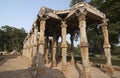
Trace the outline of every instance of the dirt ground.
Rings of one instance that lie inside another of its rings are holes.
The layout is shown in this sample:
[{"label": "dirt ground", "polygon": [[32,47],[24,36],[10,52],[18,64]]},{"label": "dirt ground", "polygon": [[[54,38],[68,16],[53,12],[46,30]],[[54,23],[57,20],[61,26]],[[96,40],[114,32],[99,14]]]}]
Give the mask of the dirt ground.
[{"label": "dirt ground", "polygon": [[[27,59],[23,58],[20,56],[6,56],[8,57],[4,57],[4,59],[0,60],[0,78],[34,78],[33,72],[32,72],[28,69],[30,68],[29,61]],[[74,64],[76,65],[71,65],[68,61],[68,71],[63,73],[61,70],[61,62],[59,62],[58,66],[53,68],[52,69],[51,64],[50,62],[47,66],[46,64],[44,68],[45,69],[45,73],[40,76],[39,78],[81,78],[82,74],[81,72],[82,70],[82,65],[78,63]],[[90,70],[91,70],[90,75],[91,73],[91,78],[120,78],[120,71],[115,71],[113,75],[111,76],[110,76],[102,71],[98,68],[95,67],[91,67]]]}]

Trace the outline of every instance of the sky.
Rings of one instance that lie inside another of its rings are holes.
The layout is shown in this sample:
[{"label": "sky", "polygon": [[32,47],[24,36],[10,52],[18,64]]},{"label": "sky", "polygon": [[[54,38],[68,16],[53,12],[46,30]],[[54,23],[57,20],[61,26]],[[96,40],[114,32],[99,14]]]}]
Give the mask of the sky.
[{"label": "sky", "polygon": [[[42,6],[43,6],[56,10],[60,10],[69,9],[70,1],[72,0],[0,0],[0,27],[3,26],[7,25],[18,28],[23,28],[28,32],[29,32],[35,19],[35,18],[39,11]],[[70,35],[67,35],[67,40],[70,44]],[[75,42],[75,46],[78,46],[76,45],[80,43],[79,42]],[[59,40],[60,43],[61,39],[61,37]]]},{"label": "sky", "polygon": [[11,26],[19,28],[25,28],[25,29],[28,33],[31,28],[36,16],[38,12],[42,6],[45,6],[49,8],[57,10],[61,10],[68,9],[69,7],[70,1],[72,0],[0,0],[0,26],[8,25]]}]

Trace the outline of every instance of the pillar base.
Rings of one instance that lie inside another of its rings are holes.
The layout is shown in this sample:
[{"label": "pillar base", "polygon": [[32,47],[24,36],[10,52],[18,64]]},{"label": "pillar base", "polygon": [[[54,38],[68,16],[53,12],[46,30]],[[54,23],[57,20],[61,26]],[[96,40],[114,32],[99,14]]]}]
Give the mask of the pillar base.
[{"label": "pillar base", "polygon": [[71,65],[74,65],[74,61],[72,59],[70,62]]},{"label": "pillar base", "polygon": [[105,66],[105,72],[110,75],[113,75],[114,73],[114,68],[111,66]]},{"label": "pillar base", "polygon": [[41,69],[37,70],[37,72],[35,78],[39,78],[41,75],[45,74],[46,70],[45,72],[45,69]]},{"label": "pillar base", "polygon": [[67,65],[62,65],[62,70],[63,72],[67,71]]},{"label": "pillar base", "polygon": [[91,78],[90,71],[89,73],[83,72],[80,78]]},{"label": "pillar base", "polygon": [[56,62],[53,62],[52,65],[52,67],[57,67],[57,66]]},{"label": "pillar base", "polygon": [[45,61],[45,64],[49,64],[49,61]]},{"label": "pillar base", "polygon": [[31,66],[30,70],[31,68],[31,71],[33,71],[37,70],[37,67],[35,66]]}]

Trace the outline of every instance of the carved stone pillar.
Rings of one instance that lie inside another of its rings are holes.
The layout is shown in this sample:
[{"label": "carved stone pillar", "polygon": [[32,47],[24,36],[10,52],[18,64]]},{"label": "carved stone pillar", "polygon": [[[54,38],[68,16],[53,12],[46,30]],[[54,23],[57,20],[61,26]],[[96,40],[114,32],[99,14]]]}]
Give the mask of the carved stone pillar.
[{"label": "carved stone pillar", "polygon": [[53,41],[53,38],[49,38],[49,60],[52,61],[52,47],[53,43],[52,45]]},{"label": "carved stone pillar", "polygon": [[70,37],[71,43],[71,64],[74,64],[74,52],[73,54],[74,50],[74,33],[72,31],[71,35],[71,39]]},{"label": "carved stone pillar", "polygon": [[25,52],[26,46],[26,40],[24,40],[23,45],[23,49],[22,56],[25,56],[25,54],[26,50]]},{"label": "carved stone pillar", "polygon": [[[38,28],[39,27],[34,27],[34,31],[33,42],[33,49],[32,62],[32,68],[35,69],[36,69],[37,65],[37,52],[38,54],[37,47],[38,43],[37,42]],[[35,26],[36,26],[36,25],[35,24]]]},{"label": "carved stone pillar", "polygon": [[80,13],[78,17],[79,22],[80,34],[80,51],[82,59],[83,71],[84,69],[83,75],[84,77],[82,78],[89,78],[90,72],[89,64],[89,60],[88,47],[88,43],[86,33],[86,21],[85,14],[84,13]]},{"label": "carved stone pillar", "polygon": [[113,68],[110,66],[112,66],[111,59],[111,55],[110,50],[111,46],[110,46],[108,32],[107,25],[107,21],[108,20],[104,19],[102,21],[102,28],[104,39],[104,46],[103,44],[104,51],[106,58],[106,62],[107,68],[106,66],[107,70],[109,70],[110,73],[113,73]]},{"label": "carved stone pillar", "polygon": [[57,66],[56,62],[56,58],[57,46],[57,36],[56,35],[58,34],[54,33],[53,40],[53,50],[51,51],[53,51],[52,55],[53,53],[52,58],[52,67],[56,67]]},{"label": "carved stone pillar", "polygon": [[29,58],[29,52],[30,50],[29,49],[29,44],[30,46],[29,41],[30,40],[28,36],[27,47],[27,58]]},{"label": "carved stone pillar", "polygon": [[44,19],[43,18],[40,22],[40,39],[39,37],[40,41],[39,39],[40,43],[39,46],[38,59],[38,68],[39,70],[43,69],[44,63],[44,49],[45,39],[44,35],[45,29],[46,20]]},{"label": "carved stone pillar", "polygon": [[28,42],[27,48],[28,48],[27,52],[27,56],[30,60],[30,36],[29,35],[28,40],[27,44]]},{"label": "carved stone pillar", "polygon": [[30,42],[30,54],[29,52],[31,60],[31,64],[32,66],[32,62],[33,52],[33,32],[31,30]]},{"label": "carved stone pillar", "polygon": [[46,44],[45,56],[45,64],[48,64],[49,60],[48,57],[49,49],[48,40],[49,42],[49,37],[47,35],[45,42],[46,42],[45,46]]},{"label": "carved stone pillar", "polygon": [[61,31],[62,35],[61,33],[62,37],[62,42],[61,46],[62,50],[62,69],[63,71],[67,71],[67,58],[66,57],[67,53],[67,49],[66,36],[66,32],[67,26],[65,22],[63,21],[62,20]]},{"label": "carved stone pillar", "polygon": [[28,40],[27,38],[26,43],[25,54],[26,58],[27,57],[28,47],[27,48],[28,42],[27,44]]}]

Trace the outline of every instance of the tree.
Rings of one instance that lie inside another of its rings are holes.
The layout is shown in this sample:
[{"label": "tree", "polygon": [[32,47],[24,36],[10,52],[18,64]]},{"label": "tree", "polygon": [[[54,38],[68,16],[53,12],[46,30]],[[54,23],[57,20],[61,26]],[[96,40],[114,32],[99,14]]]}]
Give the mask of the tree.
[{"label": "tree", "polygon": [[109,35],[110,43],[112,47],[112,50],[114,50],[116,46],[116,44],[120,43],[119,42],[120,34],[120,25],[119,27],[120,23],[120,15],[119,17],[120,13],[120,9],[119,11],[120,7],[119,4],[120,6],[120,0],[91,0],[90,3],[91,5],[99,9],[104,13],[105,13],[107,18],[109,19],[108,24]]},{"label": "tree", "polygon": [[71,8],[74,4],[81,2],[88,1],[86,0],[72,0],[70,4]]},{"label": "tree", "polygon": [[0,43],[0,51],[8,50],[7,51],[9,52],[15,49],[16,50],[20,52],[23,47],[23,43],[24,39],[25,38],[27,34],[25,30],[23,29],[25,28],[18,29],[14,27],[12,27],[5,25],[7,26],[2,26],[0,29],[0,38],[1,42]]},{"label": "tree", "polygon": [[[90,4],[98,9],[104,13],[105,13],[107,18],[109,19],[108,24],[109,35],[110,43],[112,47],[112,51],[114,50],[116,46],[119,42],[120,34],[120,5],[119,7],[120,3],[120,0],[89,0],[89,4]],[[101,28],[102,27],[98,24],[92,24],[92,26],[88,26],[87,29],[88,43],[89,41],[90,47],[90,51],[95,52],[97,51],[98,53],[103,51],[102,44],[103,46],[103,34]],[[70,4],[70,5],[74,5],[76,1],[77,2],[82,2],[77,0],[72,0]],[[83,0],[81,1],[85,1],[87,0]]]}]

